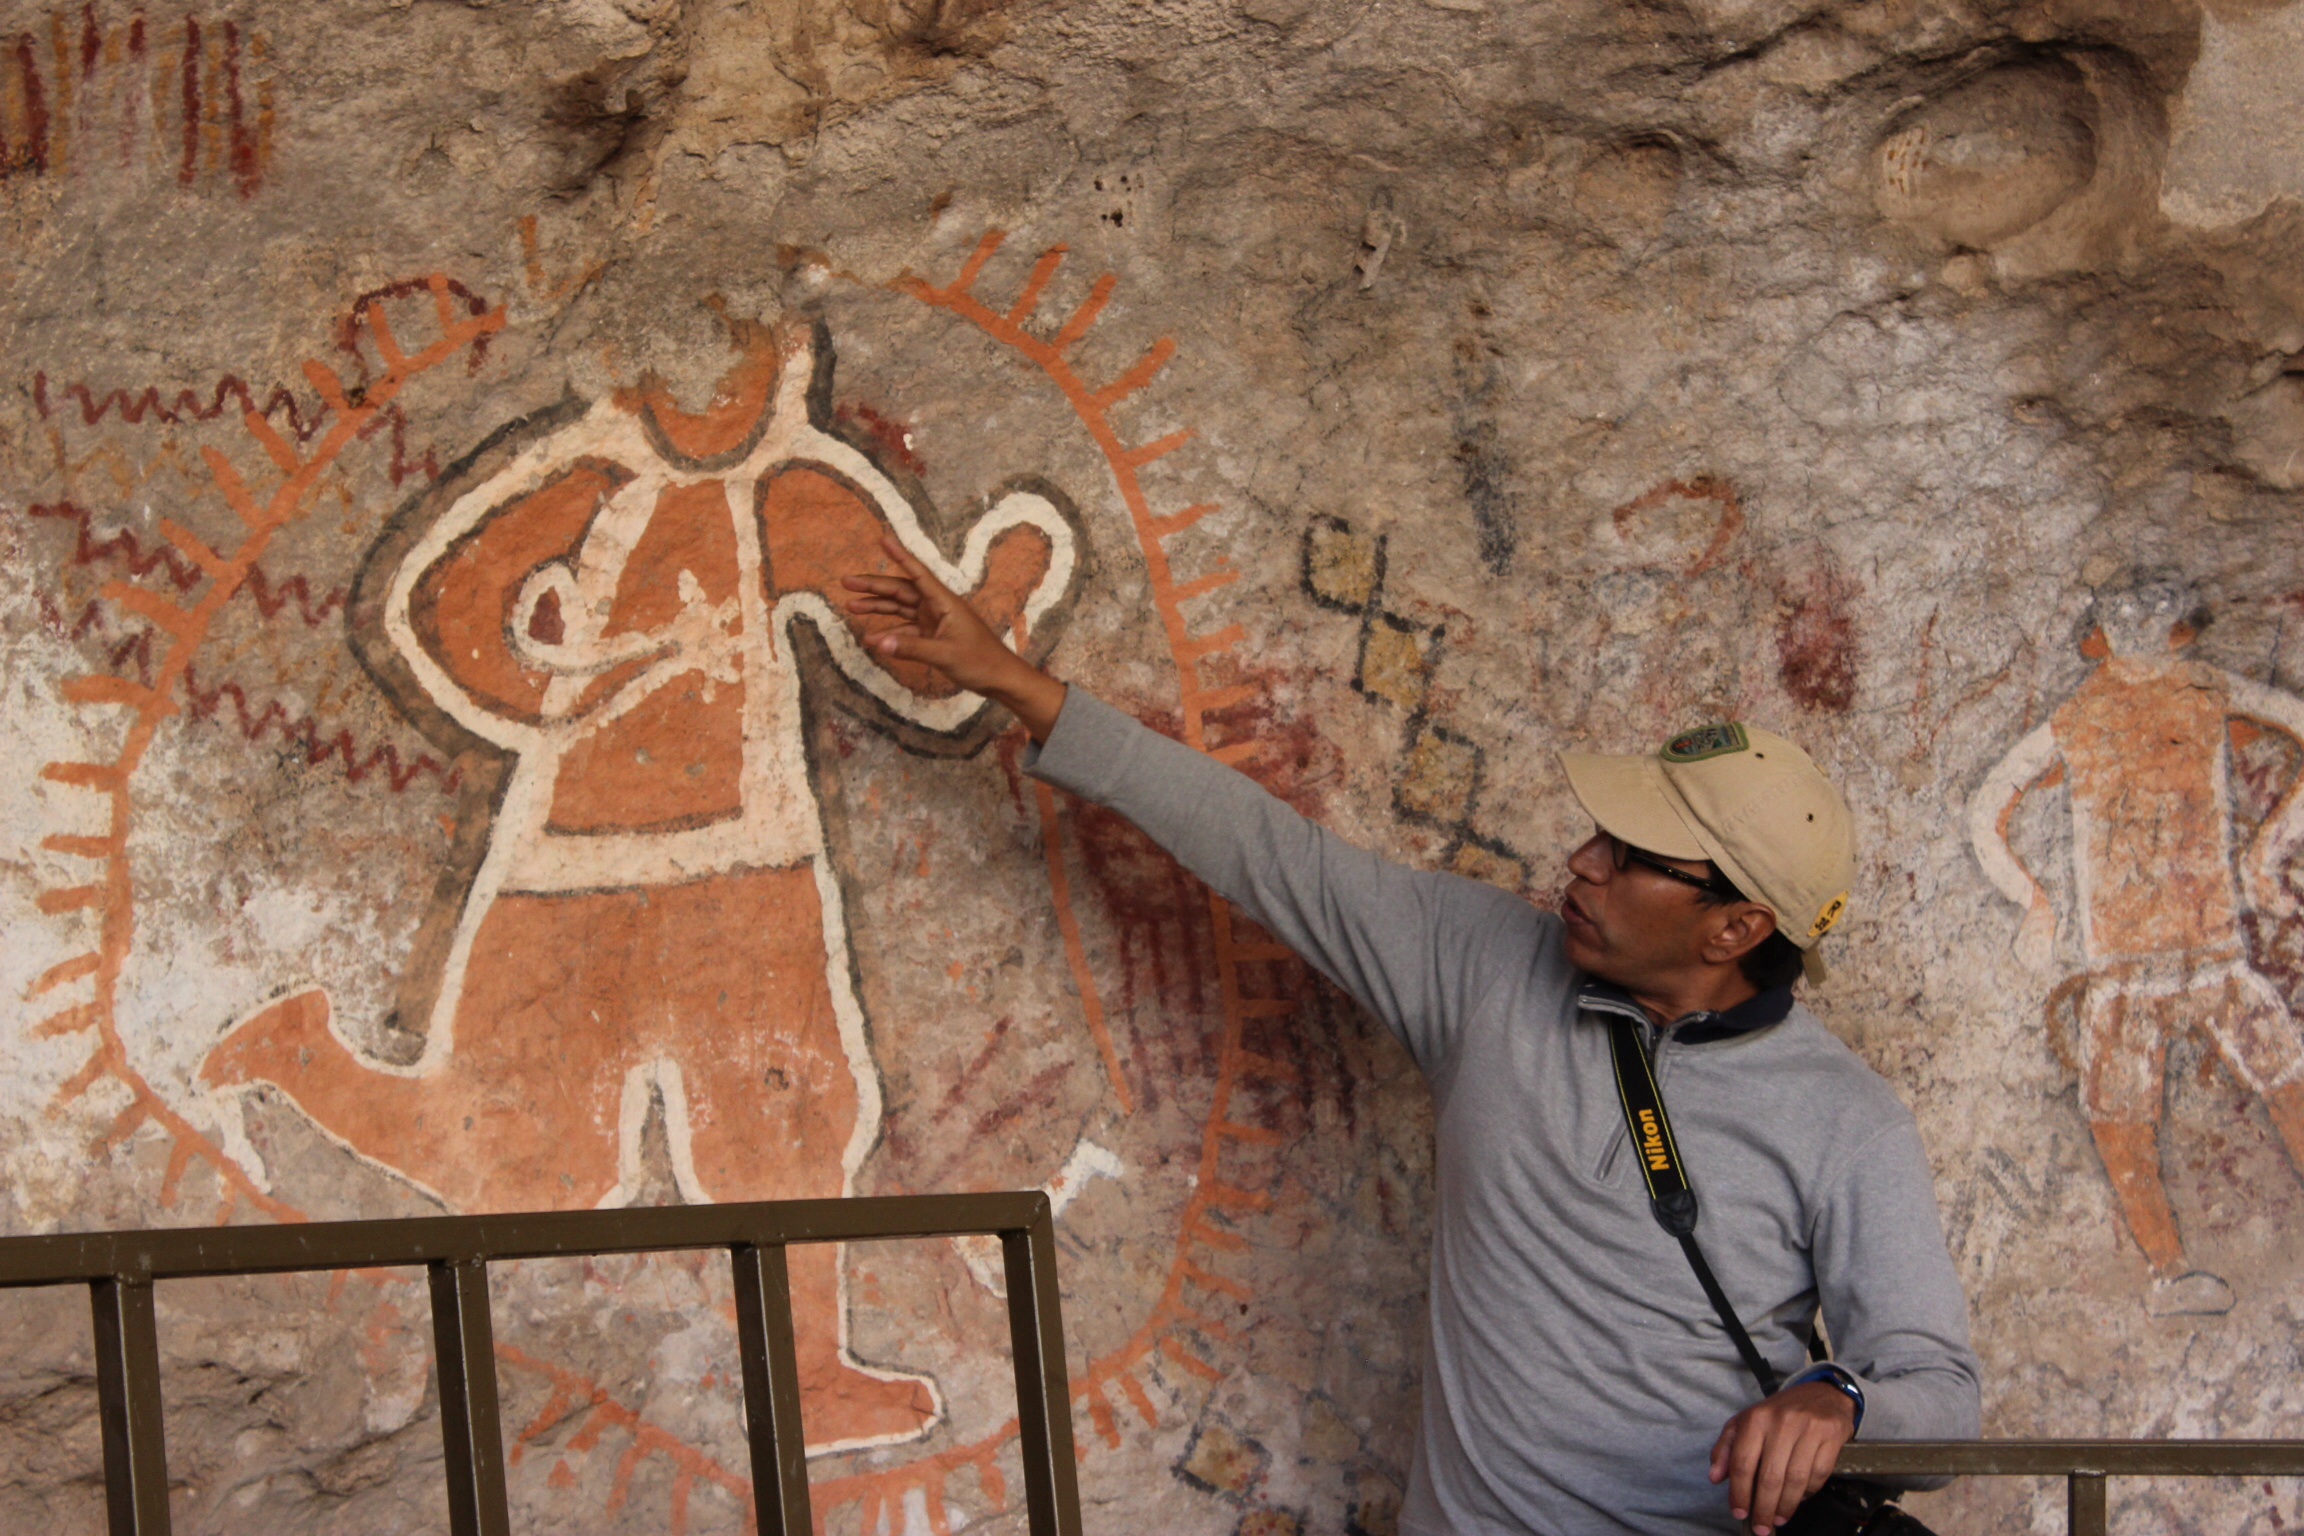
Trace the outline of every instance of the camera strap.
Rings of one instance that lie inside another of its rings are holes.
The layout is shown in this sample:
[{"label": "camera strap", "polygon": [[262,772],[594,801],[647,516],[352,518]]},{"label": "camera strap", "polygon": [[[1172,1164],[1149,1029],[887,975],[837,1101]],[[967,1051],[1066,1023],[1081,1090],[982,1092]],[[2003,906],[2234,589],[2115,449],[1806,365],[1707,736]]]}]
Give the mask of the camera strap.
[{"label": "camera strap", "polygon": [[1775,1394],[1783,1380],[1762,1356],[1736,1314],[1695,1239],[1699,1207],[1670,1127],[1649,1059],[1629,1018],[1609,1013],[1615,1075],[1628,1132],[1649,1193],[1651,1211],[1659,1225],[1678,1241],[1706,1296],[1745,1364],[1767,1396]]}]

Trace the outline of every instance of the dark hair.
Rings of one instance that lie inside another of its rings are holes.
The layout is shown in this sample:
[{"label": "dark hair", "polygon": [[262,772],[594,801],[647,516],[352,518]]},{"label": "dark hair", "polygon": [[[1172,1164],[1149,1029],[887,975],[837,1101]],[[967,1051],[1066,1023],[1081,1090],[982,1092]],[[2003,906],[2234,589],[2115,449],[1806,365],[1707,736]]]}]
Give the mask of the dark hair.
[{"label": "dark hair", "polygon": [[[1739,967],[1747,981],[1763,991],[1789,986],[1803,975],[1803,954],[1779,929],[1737,958]],[[1713,867],[1713,884],[1699,893],[1707,905],[1720,905],[1749,900],[1715,863]]]}]

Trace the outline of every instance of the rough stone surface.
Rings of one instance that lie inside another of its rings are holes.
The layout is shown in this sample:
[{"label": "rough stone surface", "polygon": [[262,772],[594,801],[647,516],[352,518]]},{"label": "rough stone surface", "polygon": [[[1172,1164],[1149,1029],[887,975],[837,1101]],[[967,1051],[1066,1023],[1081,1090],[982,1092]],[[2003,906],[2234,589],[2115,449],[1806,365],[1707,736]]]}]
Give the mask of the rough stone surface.
[{"label": "rough stone surface", "polygon": [[[1071,678],[1218,753],[1367,844],[1552,900],[1580,825],[1549,756],[1561,744],[1628,750],[1730,713],[1793,733],[1847,789],[1866,839],[1862,878],[1815,1006],[1918,1110],[1976,1320],[1994,1434],[2291,1436],[2304,1428],[2304,1093],[2293,791],[2304,752],[2304,501],[2304,6],[2261,0],[1082,0],[630,0],[50,5],[0,4],[0,827],[8,1073],[0,1093],[0,1230],[1041,1185],[1057,1195],[1087,1518],[1095,1531],[1391,1532],[1415,1414],[1430,1111],[1399,1048],[1110,817],[1034,788],[1003,725],[866,661],[811,594],[894,526]],[[160,1308],[179,1530],[386,1533],[443,1524],[424,1286],[391,1273],[174,1286]],[[494,1290],[517,1516],[531,1529],[738,1531],[745,1489],[727,1272],[710,1260],[512,1266]],[[828,1531],[1021,1530],[996,1266],[979,1244],[863,1249],[796,1270]],[[83,1300],[44,1292],[0,1300],[0,1529],[98,1530],[98,1440]],[[2304,1519],[2291,1485],[2116,1484],[2115,1529],[2268,1533]],[[2062,1529],[2055,1488],[1974,1480],[1921,1503],[1944,1530]]]}]

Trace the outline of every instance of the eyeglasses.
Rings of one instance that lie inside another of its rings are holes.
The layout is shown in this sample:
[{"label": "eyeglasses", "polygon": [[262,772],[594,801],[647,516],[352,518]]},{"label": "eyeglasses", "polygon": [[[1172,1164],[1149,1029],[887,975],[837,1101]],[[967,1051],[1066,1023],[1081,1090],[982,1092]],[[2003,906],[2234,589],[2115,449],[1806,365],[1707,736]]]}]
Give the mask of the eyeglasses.
[{"label": "eyeglasses", "polygon": [[1611,834],[1604,834],[1610,845],[1614,870],[1622,872],[1635,863],[1671,879],[1709,894],[1734,899],[1739,893],[1724,876],[1701,877],[1677,868],[1655,855],[1633,846]]}]

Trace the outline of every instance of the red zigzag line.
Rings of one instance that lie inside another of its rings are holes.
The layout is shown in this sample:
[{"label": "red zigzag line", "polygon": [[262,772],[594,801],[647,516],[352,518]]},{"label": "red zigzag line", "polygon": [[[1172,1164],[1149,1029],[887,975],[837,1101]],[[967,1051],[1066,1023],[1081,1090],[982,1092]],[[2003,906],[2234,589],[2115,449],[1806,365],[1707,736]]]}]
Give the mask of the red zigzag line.
[{"label": "red zigzag line", "polygon": [[[240,416],[255,412],[268,420],[281,414],[297,443],[307,442],[324,427],[332,411],[324,402],[311,408],[309,419],[292,390],[276,385],[259,408],[248,385],[237,376],[228,374],[219,379],[206,406],[191,387],[179,390],[172,405],[164,401],[157,385],[132,396],[126,389],[114,388],[99,396],[89,384],[79,381],[57,386],[57,396],[77,398],[82,424],[98,425],[115,411],[126,425],[141,425],[149,416],[168,424],[212,421],[223,413],[227,399],[238,402]],[[395,488],[420,473],[428,480],[438,478],[437,460],[428,447],[418,459],[408,457],[406,416],[396,404],[385,408],[360,434],[366,440],[389,422],[392,444],[389,474]],[[57,410],[45,372],[35,372],[32,398],[43,420],[52,418]]]},{"label": "red zigzag line", "polygon": [[133,661],[138,680],[149,686],[152,678],[152,630],[136,629],[117,639],[113,636],[106,606],[96,599],[88,600],[76,618],[68,622],[52,596],[44,592],[40,594],[41,621],[52,631],[77,643],[93,632],[113,643],[107,655],[107,665],[117,673]]},{"label": "red zigzag line", "polygon": [[85,567],[108,559],[121,563],[131,576],[142,578],[163,567],[169,580],[179,591],[188,591],[204,578],[199,568],[164,543],[148,550],[134,532],[123,528],[99,537],[94,528],[92,512],[74,502],[34,503],[24,510],[29,518],[73,521],[78,525],[72,564]]},{"label": "red zigzag line", "polygon": [[460,772],[446,769],[427,753],[404,764],[395,746],[385,742],[362,754],[349,729],[339,729],[333,736],[323,737],[323,727],[309,714],[291,720],[288,709],[275,699],[253,710],[246,691],[228,679],[204,691],[189,663],[182,677],[190,718],[203,721],[216,716],[225,697],[229,694],[241,733],[254,743],[276,728],[284,741],[301,746],[306,764],[317,766],[333,758],[340,759],[349,782],[357,784],[381,768],[393,793],[403,792],[418,776],[430,774],[443,794],[454,792],[460,786]]},{"label": "red zigzag line", "polygon": [[244,594],[256,604],[263,618],[269,621],[293,600],[300,617],[308,628],[319,628],[334,614],[342,610],[349,596],[342,586],[331,588],[315,604],[305,575],[295,574],[274,585],[259,566],[252,566],[237,597]]},{"label": "red zigzag line", "polygon": [[[202,694],[191,668],[187,667],[185,685],[194,720],[212,718],[226,693],[232,696],[240,728],[249,741],[259,740],[276,725],[285,739],[300,742],[309,765],[340,757],[350,781],[359,784],[382,764],[389,786],[398,794],[420,775],[432,774],[445,794],[457,788],[461,777],[424,753],[404,766],[395,747],[387,742],[362,755],[347,728],[324,740],[321,726],[310,715],[294,720],[277,700],[253,712],[244,689],[229,680]],[[189,589],[202,579],[200,571],[164,545],[147,552],[133,532],[123,529],[101,538],[93,532],[92,513],[72,502],[31,505],[30,517],[69,520],[77,524],[74,564],[85,566],[109,559],[139,578],[161,569],[179,589]],[[69,621],[50,594],[41,593],[41,615],[50,630],[80,642],[93,632],[112,642],[107,664],[117,672],[133,663],[140,682],[151,683],[152,631],[140,627],[114,640],[106,605],[92,598]],[[333,587],[315,602],[308,579],[300,573],[276,582],[253,566],[239,592],[255,603],[264,619],[271,620],[292,603],[307,627],[318,628],[343,609],[348,597],[344,587]]]},{"label": "red zigzag line", "polygon": [[[133,531],[121,528],[100,537],[95,531],[92,511],[72,502],[33,503],[25,512],[30,518],[72,521],[77,525],[73,564],[84,567],[108,560],[118,562],[130,575],[141,578],[164,566],[168,580],[180,590],[189,590],[203,579],[200,569],[164,543],[147,550]],[[278,581],[268,578],[260,566],[251,567],[242,590],[267,620],[272,619],[292,601],[307,627],[318,628],[344,607],[349,595],[343,587],[332,587],[315,601],[308,578],[299,573]],[[86,633],[87,621],[84,614],[72,636],[76,640]]]},{"label": "red zigzag line", "polygon": [[[221,415],[227,398],[238,400],[241,416],[254,412],[268,418],[285,411],[288,426],[299,443],[309,441],[330,413],[325,405],[316,406],[308,422],[294,394],[284,386],[275,386],[259,409],[247,384],[236,375],[226,374],[216,382],[209,403],[203,406],[198,394],[191,387],[179,390],[172,405],[163,401],[158,386],[149,386],[133,397],[126,389],[115,388],[98,397],[89,384],[80,381],[59,385],[57,395],[78,398],[83,424],[97,425],[116,409],[125,423],[140,426],[148,415],[173,425],[188,419],[205,422]],[[45,371],[34,373],[33,401],[43,419],[55,414]]]}]

